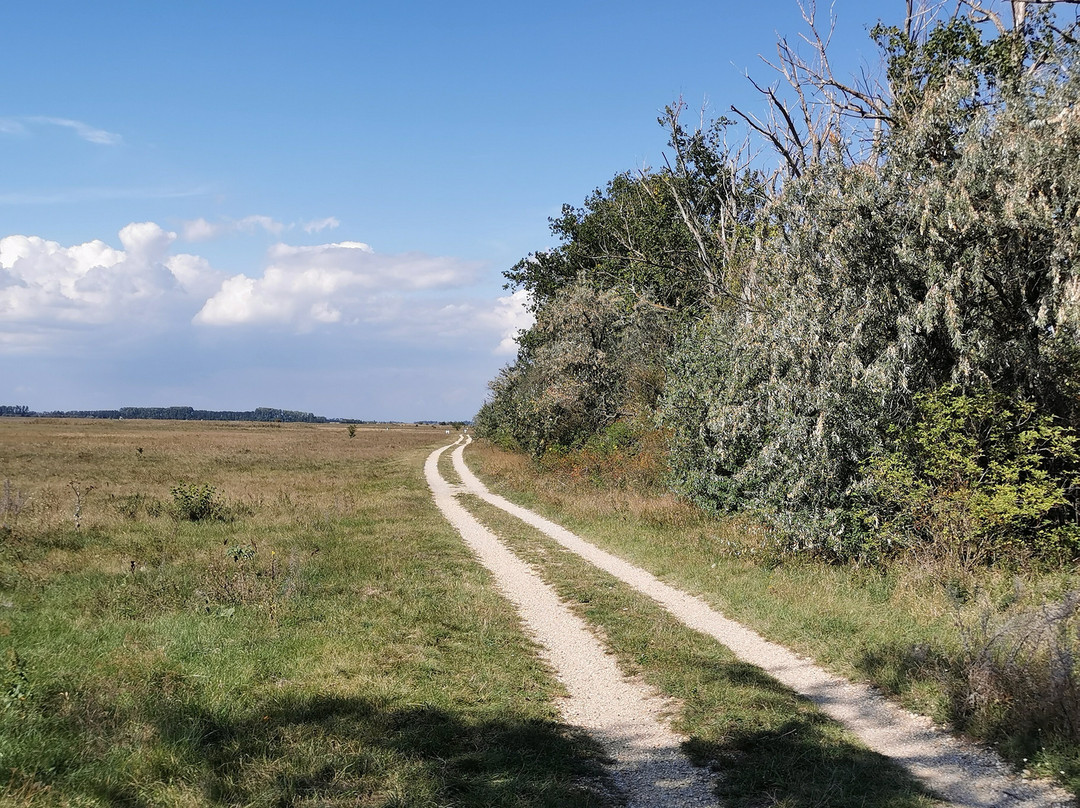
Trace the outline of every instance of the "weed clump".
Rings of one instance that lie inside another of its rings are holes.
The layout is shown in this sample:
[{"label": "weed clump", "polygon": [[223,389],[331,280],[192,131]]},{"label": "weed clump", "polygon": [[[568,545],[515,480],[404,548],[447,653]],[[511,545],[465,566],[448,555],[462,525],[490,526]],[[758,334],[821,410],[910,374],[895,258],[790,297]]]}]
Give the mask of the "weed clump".
[{"label": "weed clump", "polygon": [[2,679],[0,679],[0,705],[9,710],[18,710],[23,708],[32,697],[32,692],[27,674],[25,661],[14,648],[8,648],[6,661]]},{"label": "weed clump", "polygon": [[163,510],[162,505],[159,501],[141,493],[134,493],[125,495],[109,494],[107,498],[108,503],[117,515],[129,521],[134,521],[138,520],[140,513],[145,513],[149,516],[160,516]]},{"label": "weed clump", "polygon": [[963,645],[962,674],[954,683],[952,694],[955,712],[968,730],[985,737],[1008,741],[1019,758],[1039,755],[1045,746],[1061,741],[1070,744],[1080,741],[1080,682],[1076,664],[1080,656],[1080,590],[1071,590],[1057,600],[994,619],[991,607],[983,608],[973,624],[961,626]]},{"label": "weed clump", "polygon": [[13,489],[10,480],[6,479],[0,489],[0,537],[14,536],[19,516],[26,504],[28,499],[22,492]]},{"label": "weed clump", "polygon": [[228,509],[224,502],[219,498],[216,488],[209,484],[195,485],[197,484],[180,483],[172,488],[170,492],[173,500],[173,511],[179,519],[193,521],[226,521],[228,516]]},{"label": "weed clump", "polygon": [[285,565],[281,564],[276,551],[261,555],[256,543],[226,546],[225,560],[210,565],[206,572],[202,591],[205,612],[220,617],[232,617],[236,606],[251,606],[265,610],[273,620],[280,603],[295,594],[299,587],[301,574],[299,557],[293,555]]}]

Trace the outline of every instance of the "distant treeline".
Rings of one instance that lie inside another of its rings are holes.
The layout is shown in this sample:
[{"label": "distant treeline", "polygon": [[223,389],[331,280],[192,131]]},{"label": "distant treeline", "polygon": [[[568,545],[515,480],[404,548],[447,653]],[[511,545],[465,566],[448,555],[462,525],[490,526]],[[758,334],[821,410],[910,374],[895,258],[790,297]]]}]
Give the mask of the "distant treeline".
[{"label": "distant treeline", "polygon": [[224,411],[195,409],[188,406],[156,407],[127,407],[105,410],[79,410],[36,412],[23,405],[0,405],[0,416],[72,418],[127,419],[186,420],[277,422],[326,423],[332,420],[311,413],[264,407],[260,407],[250,411]]}]

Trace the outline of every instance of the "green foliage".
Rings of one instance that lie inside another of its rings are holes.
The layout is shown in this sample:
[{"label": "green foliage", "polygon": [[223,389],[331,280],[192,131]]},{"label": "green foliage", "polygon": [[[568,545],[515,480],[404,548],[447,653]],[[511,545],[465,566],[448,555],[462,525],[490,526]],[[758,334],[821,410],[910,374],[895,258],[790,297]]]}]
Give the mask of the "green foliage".
[{"label": "green foliage", "polygon": [[178,518],[193,521],[216,520],[224,520],[227,515],[227,509],[224,503],[219,499],[216,488],[209,484],[180,483],[172,488],[170,492],[173,499],[173,510]]},{"label": "green foliage", "polygon": [[985,43],[971,24],[954,20],[919,44],[909,42],[890,51],[890,82],[915,88],[893,109],[892,125],[872,163],[851,163],[842,152],[823,153],[797,177],[789,177],[770,204],[740,302],[730,311],[715,312],[683,338],[669,370],[660,416],[672,435],[673,482],[680,491],[711,509],[758,508],[789,534],[793,546],[839,557],[863,556],[879,545],[862,521],[862,468],[884,448],[889,427],[916,419],[915,395],[951,383],[988,388],[1011,400],[1028,400],[1038,414],[1057,415],[1066,426],[1080,423],[1074,380],[1077,376],[1078,250],[1076,209],[1080,206],[1080,126],[1070,110],[1080,98],[1075,43],[1036,27],[1041,64],[1021,81],[1005,81],[1014,44]]},{"label": "green foliage", "polygon": [[[521,338],[519,359],[492,384],[492,395],[477,417],[477,433],[541,457],[552,447],[581,448],[627,415],[659,424],[670,437],[670,482],[677,491],[711,511],[748,509],[767,515],[789,551],[875,561],[895,548],[942,544],[969,557],[1071,557],[1077,536],[1065,522],[1069,430],[1080,426],[1080,114],[1080,42],[1040,10],[1020,30],[989,37],[986,27],[959,13],[916,34],[879,24],[872,33],[882,53],[887,91],[846,108],[835,92],[857,97],[810,70],[792,72],[813,131],[756,129],[778,148],[782,163],[771,183],[751,170],[726,146],[727,119],[690,131],[680,124],[681,102],[663,117],[674,159],[661,171],[621,176],[551,224],[560,246],[528,257],[506,274],[512,286],[528,290],[538,319]],[[923,496],[946,522],[945,501],[953,502],[952,527],[884,514],[887,485],[908,497]],[[963,406],[1007,408],[1008,414],[960,415],[925,411],[931,394],[951,387],[986,392]],[[947,449],[975,464],[949,498],[926,452]],[[896,436],[929,418],[941,430],[933,448]],[[979,419],[992,430],[972,449],[968,422]],[[866,153],[857,158],[845,134],[867,139]],[[856,108],[872,118],[843,129]]]},{"label": "green foliage", "polygon": [[1080,452],[1075,434],[1047,414],[1039,414],[1031,400],[1009,400],[997,393],[964,394],[952,386],[916,397],[918,417],[908,428],[894,430],[893,449],[872,459],[867,468],[872,508],[870,512],[883,542],[924,547],[969,563],[1004,558],[1015,559],[1031,556],[1058,561],[1072,560],[1080,550],[1080,522],[1077,509],[1080,491]]},{"label": "green foliage", "polygon": [[662,385],[662,365],[669,333],[663,312],[648,304],[626,309],[615,291],[601,292],[582,282],[563,291],[539,312],[517,361],[490,384],[491,395],[475,419],[476,433],[508,448],[522,448],[539,457],[553,446],[577,446],[624,416],[650,411]]},{"label": "green foliage", "polygon": [[[722,144],[722,123],[706,132],[687,133],[671,119],[671,138],[679,157],[677,169],[617,175],[603,191],[597,189],[580,209],[565,205],[562,216],[550,224],[562,245],[530,256],[505,273],[510,286],[528,290],[537,323],[520,337],[519,358],[491,385],[492,395],[477,417],[477,433],[507,447],[518,446],[538,456],[553,446],[579,446],[623,416],[650,417],[665,385],[665,362],[683,325],[721,303],[740,283],[721,269],[734,248],[747,244],[754,206],[762,200],[758,181],[751,175],[742,178],[716,153]],[[690,225],[695,219],[723,230],[730,237],[718,249],[709,248]],[[698,195],[689,209],[682,200],[690,187]]]},{"label": "green foliage", "polygon": [[257,553],[257,549],[252,545],[247,544],[243,545],[235,545],[229,548],[227,554],[230,559],[237,563],[254,559]]},{"label": "green foliage", "polygon": [[582,282],[599,291],[614,290],[629,303],[646,300],[674,311],[698,305],[706,298],[705,278],[693,270],[695,247],[664,177],[647,171],[637,178],[628,173],[615,176],[603,190],[596,189],[579,208],[564,204],[561,217],[551,220],[551,233],[562,241],[560,246],[528,256],[505,273],[509,286],[528,290],[533,307],[539,312],[566,290]]},{"label": "green foliage", "polygon": [[[1025,51],[1041,39],[1030,28],[1027,40],[1020,32],[1011,32],[986,41],[979,27],[968,18],[956,17],[934,26],[918,41],[899,28],[878,23],[870,32],[882,53],[886,64],[886,76],[893,95],[890,112],[894,126],[901,126],[924,113],[927,98],[943,92],[951,85],[963,83],[967,91],[955,110],[968,119],[980,108],[993,103],[1002,84],[1013,89],[1022,73]],[[945,127],[937,132],[944,137],[938,147],[947,146],[949,129]],[[1040,28],[1038,34],[1046,33]],[[947,153],[941,148],[939,154]]]}]

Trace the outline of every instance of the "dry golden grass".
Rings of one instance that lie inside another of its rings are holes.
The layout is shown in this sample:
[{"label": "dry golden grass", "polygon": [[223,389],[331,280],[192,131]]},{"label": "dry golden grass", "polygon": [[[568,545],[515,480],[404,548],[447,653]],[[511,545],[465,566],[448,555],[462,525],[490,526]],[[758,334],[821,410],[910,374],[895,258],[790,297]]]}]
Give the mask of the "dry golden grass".
[{"label": "dry golden grass", "polygon": [[[559,691],[505,602],[433,502],[421,469],[429,449],[449,442],[444,427],[359,427],[351,438],[345,425],[0,419],[0,534],[0,806],[103,805],[463,805],[598,805],[579,777],[595,772],[596,749],[559,725],[553,698]],[[172,490],[179,485],[212,486],[222,505],[205,519],[186,519]],[[75,525],[76,498],[82,498],[81,527]]]},{"label": "dry golden grass", "polygon": [[715,523],[705,518],[699,510],[656,485],[655,460],[650,453],[647,460],[638,455],[606,459],[603,463],[580,464],[576,457],[546,458],[540,465],[522,453],[511,453],[494,446],[489,441],[478,441],[470,446],[469,455],[485,473],[510,489],[521,492],[544,488],[544,502],[570,514],[575,518],[587,520],[617,515],[651,524],[687,530],[710,528],[715,531]]},{"label": "dry golden grass", "polygon": [[444,443],[446,431],[425,426],[359,426],[351,439],[342,424],[309,424],[0,418],[0,486],[7,484],[9,493],[6,510],[0,489],[0,515],[16,528],[32,532],[73,523],[78,498],[82,499],[80,518],[84,525],[112,526],[122,523],[125,499],[139,494],[150,501],[169,502],[171,489],[181,482],[212,485],[226,501],[258,510],[264,518],[270,515],[291,519],[303,508],[315,515],[323,512],[346,513],[351,507],[350,482],[341,469],[346,467],[362,475],[376,474],[381,463],[393,462],[404,453]]}]

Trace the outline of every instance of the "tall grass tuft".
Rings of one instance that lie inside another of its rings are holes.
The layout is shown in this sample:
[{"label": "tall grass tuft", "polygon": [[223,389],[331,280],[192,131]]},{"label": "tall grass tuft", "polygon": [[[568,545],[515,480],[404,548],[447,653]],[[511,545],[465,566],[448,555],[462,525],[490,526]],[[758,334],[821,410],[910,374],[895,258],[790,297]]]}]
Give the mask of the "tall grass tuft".
[{"label": "tall grass tuft", "polygon": [[1080,678],[1077,667],[1080,656],[1080,590],[1073,589],[1054,601],[1001,615],[989,605],[983,605],[977,619],[962,626],[961,635],[963,639],[962,674],[953,680],[954,710],[964,727],[982,737],[1004,740],[1025,758],[1034,757],[1046,743],[1080,743]]}]

